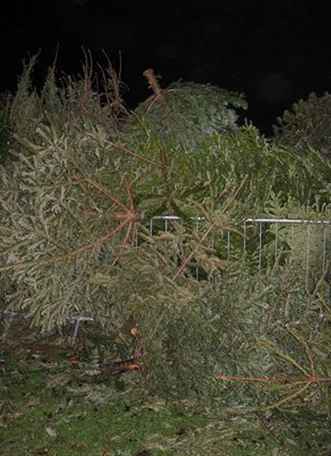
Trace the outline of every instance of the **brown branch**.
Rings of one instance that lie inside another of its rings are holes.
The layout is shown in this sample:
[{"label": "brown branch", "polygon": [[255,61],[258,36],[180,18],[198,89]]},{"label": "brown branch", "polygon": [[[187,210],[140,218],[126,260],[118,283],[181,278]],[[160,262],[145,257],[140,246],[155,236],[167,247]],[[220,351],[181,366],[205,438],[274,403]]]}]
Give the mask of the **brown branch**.
[{"label": "brown branch", "polygon": [[112,202],[118,206],[120,206],[123,210],[127,210],[127,207],[111,194],[105,187],[91,179],[87,177],[83,176],[73,176],[73,181],[78,182],[76,183],[81,184],[82,181],[87,183],[108,197]]},{"label": "brown branch", "polygon": [[143,76],[146,78],[149,84],[149,89],[150,87],[153,91],[156,97],[159,99],[163,98],[163,93],[157,80],[157,78],[153,69],[152,68],[148,68],[150,69],[146,69],[143,73]]},{"label": "brown branch", "polygon": [[123,222],[110,232],[98,239],[94,242],[89,244],[85,244],[77,249],[63,255],[52,257],[46,260],[37,260],[23,261],[19,262],[0,268],[0,272],[8,271],[20,266],[33,265],[37,265],[52,264],[66,260],[76,256],[82,253],[93,249],[107,241],[124,228],[128,224],[130,223],[130,219],[125,219]]},{"label": "brown branch", "polygon": [[[212,222],[209,227],[200,239],[198,244],[194,250],[185,258],[173,277],[173,280],[176,280],[182,273],[185,269],[187,265],[198,250],[199,247],[202,243],[207,237],[213,229],[217,226],[217,222]],[[243,186],[247,179],[247,176],[245,176],[240,185],[226,203],[223,209],[225,213],[226,212],[234,201],[241,190]]]},{"label": "brown branch", "polygon": [[113,144],[114,147],[132,156],[137,159],[157,166],[161,168],[163,167],[162,163],[160,163],[150,159],[144,157],[135,152],[134,152],[127,147],[121,144]]},{"label": "brown branch", "polygon": [[173,278],[174,281],[180,276],[185,269],[187,265],[198,250],[200,244],[206,239],[210,232],[214,229],[215,225],[213,224],[211,224],[199,241],[199,245],[185,258],[180,266],[176,272]]},{"label": "brown branch", "polygon": [[224,381],[232,382],[245,383],[268,383],[274,385],[290,385],[307,384],[309,385],[314,384],[327,383],[331,383],[331,377],[319,377],[314,375],[310,375],[305,377],[295,377],[273,376],[250,377],[232,376],[228,376],[224,374],[220,373],[216,375],[216,379]]}]

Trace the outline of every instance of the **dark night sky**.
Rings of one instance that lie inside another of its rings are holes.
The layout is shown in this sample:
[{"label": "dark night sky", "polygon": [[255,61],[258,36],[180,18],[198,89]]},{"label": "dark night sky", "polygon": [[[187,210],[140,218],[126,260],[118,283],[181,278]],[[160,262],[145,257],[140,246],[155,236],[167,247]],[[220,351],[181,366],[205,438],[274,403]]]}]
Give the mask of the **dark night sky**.
[{"label": "dark night sky", "polygon": [[301,0],[267,1],[244,1],[234,0],[223,2],[193,1],[187,6],[178,1],[175,7],[171,3],[85,0],[13,0],[2,4],[0,20],[1,55],[2,59],[0,83],[1,91],[14,89],[22,68],[22,60],[40,50],[40,73],[53,62],[57,45],[59,49],[58,65],[63,72],[78,74],[83,60],[82,46],[92,51],[95,59],[102,61],[102,50],[106,52],[116,68],[121,52],[123,69],[122,78],[128,88],[125,96],[130,108],[150,95],[141,72],[150,67],[162,76],[161,86],[180,79],[198,82],[209,82],[224,88],[240,91],[246,94],[249,105],[249,119],[262,130],[268,132],[278,116],[295,101],[313,91],[322,94],[331,89],[331,54],[329,32],[329,16],[326,9],[328,2],[305,2]]}]

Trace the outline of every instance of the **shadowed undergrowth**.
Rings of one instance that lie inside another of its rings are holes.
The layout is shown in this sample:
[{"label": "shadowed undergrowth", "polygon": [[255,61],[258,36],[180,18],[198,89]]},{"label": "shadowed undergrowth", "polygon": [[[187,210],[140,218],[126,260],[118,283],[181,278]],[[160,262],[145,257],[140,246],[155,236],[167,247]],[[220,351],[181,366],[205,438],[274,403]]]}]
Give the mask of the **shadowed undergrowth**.
[{"label": "shadowed undergrowth", "polygon": [[97,371],[91,354],[93,350],[86,333],[74,349],[61,338],[43,339],[27,330],[19,338],[13,326],[0,354],[1,360],[0,391],[0,449],[2,455],[76,455],[198,455],[204,454],[232,456],[273,454],[296,455],[314,454],[327,455],[331,444],[328,422],[323,415],[301,408],[294,411],[279,410],[267,413],[258,413],[242,416],[222,410],[221,403],[217,412],[189,400],[164,400],[146,393],[140,386],[139,373],[127,373],[120,376],[112,375],[110,371]]}]

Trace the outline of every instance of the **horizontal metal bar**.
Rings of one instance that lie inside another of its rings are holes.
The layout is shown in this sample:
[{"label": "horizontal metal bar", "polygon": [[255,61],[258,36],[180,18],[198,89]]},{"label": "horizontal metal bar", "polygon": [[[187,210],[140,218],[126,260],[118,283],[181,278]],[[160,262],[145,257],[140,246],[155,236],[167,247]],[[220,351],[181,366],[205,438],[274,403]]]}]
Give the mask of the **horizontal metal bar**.
[{"label": "horizontal metal bar", "polygon": [[[331,224],[331,220],[321,220],[299,219],[275,218],[249,218],[242,221],[245,223],[268,223],[301,224],[324,224],[328,225]],[[175,221],[182,220],[182,218],[178,216],[172,215],[161,215],[152,217],[152,220],[171,220]],[[191,220],[200,221],[205,220],[205,217],[190,217]]]},{"label": "horizontal metal bar", "polygon": [[[160,216],[155,216],[150,220],[173,220],[175,221],[182,220],[182,217],[177,216],[173,215],[162,215]],[[196,221],[205,220],[205,218],[204,217],[200,217],[196,216],[198,217],[190,217],[190,219]]]},{"label": "horizontal metal bar", "polygon": [[328,225],[331,224],[331,220],[319,220],[297,219],[288,219],[266,218],[250,218],[245,220],[244,219],[244,223],[250,222],[253,223],[253,222],[260,223],[276,223],[283,224],[281,223],[288,224],[324,224]]}]

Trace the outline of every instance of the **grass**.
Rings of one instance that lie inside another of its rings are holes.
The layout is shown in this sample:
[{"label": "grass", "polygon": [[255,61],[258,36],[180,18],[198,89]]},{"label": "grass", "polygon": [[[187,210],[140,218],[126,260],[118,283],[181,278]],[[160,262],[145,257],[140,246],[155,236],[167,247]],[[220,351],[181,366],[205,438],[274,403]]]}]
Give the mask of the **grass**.
[{"label": "grass", "polygon": [[130,393],[115,391],[125,386],[129,388],[130,381],[108,379],[101,383],[82,380],[80,368],[72,368],[65,359],[49,363],[36,359],[17,360],[6,354],[6,367],[1,386],[4,393],[1,403],[2,412],[0,434],[1,455],[33,455],[37,454],[60,455],[73,455],[86,454],[90,455],[135,454],[148,445],[158,447],[157,441],[167,438],[175,437],[178,432],[186,432],[204,424],[205,418],[199,416],[185,415],[172,411],[164,403],[156,401],[144,402],[138,397],[134,398]]},{"label": "grass", "polygon": [[294,412],[278,411],[268,414],[240,416],[226,414],[220,409],[216,415],[214,410],[183,401],[172,402],[162,401],[155,397],[149,397],[139,386],[139,373],[127,373],[120,376],[114,376],[105,371],[97,373],[93,367],[89,350],[86,345],[73,347],[65,344],[63,340],[41,340],[11,330],[1,347],[0,398],[0,455],[5,456],[20,456],[33,455],[64,456],[87,455],[109,456],[207,455],[237,456],[252,455],[329,455],[331,450],[330,422],[324,416],[298,409]]}]

